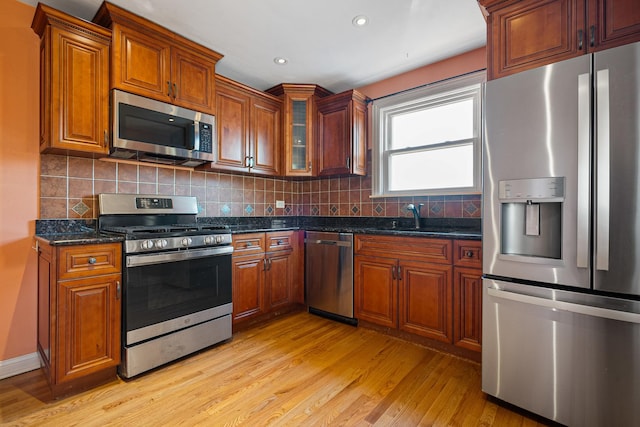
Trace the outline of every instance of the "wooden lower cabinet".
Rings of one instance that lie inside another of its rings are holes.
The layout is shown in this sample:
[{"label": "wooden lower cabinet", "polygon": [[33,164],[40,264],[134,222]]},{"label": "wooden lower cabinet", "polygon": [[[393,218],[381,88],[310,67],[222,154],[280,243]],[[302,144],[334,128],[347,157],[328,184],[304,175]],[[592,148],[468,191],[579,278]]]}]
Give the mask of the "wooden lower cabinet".
[{"label": "wooden lower cabinet", "polygon": [[302,275],[298,270],[300,265],[299,261],[301,254],[299,243],[299,231],[276,232],[237,234],[233,236],[233,243],[234,247],[232,280],[233,284],[233,325],[238,324],[272,314],[281,309],[288,309],[303,302],[299,300],[300,290],[303,286],[300,279]]},{"label": "wooden lower cabinet", "polygon": [[460,267],[454,267],[454,274],[453,288],[454,300],[454,308],[453,342],[455,345],[475,351],[481,351],[482,321],[482,287],[481,270],[477,269]]},{"label": "wooden lower cabinet", "polygon": [[39,253],[38,270],[38,350],[48,382],[55,397],[82,390],[105,381],[116,378],[116,370],[120,360],[121,306],[121,243],[90,245],[53,246],[42,240],[38,240]]},{"label": "wooden lower cabinet", "polygon": [[399,262],[400,272],[398,276],[400,284],[399,289],[399,326],[401,330],[445,342],[451,342],[452,338],[452,267],[448,265],[435,264],[420,262],[405,262]]},{"label": "wooden lower cabinet", "polygon": [[354,277],[355,315],[360,320],[384,327],[394,329],[474,351],[481,351],[481,271],[480,266],[481,242],[423,238],[365,235],[355,235]]}]

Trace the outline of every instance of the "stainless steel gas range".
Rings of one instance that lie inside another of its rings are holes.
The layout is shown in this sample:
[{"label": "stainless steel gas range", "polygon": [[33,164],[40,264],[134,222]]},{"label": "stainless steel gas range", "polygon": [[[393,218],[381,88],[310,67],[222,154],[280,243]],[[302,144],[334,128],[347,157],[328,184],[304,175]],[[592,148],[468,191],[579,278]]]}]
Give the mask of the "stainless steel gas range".
[{"label": "stainless steel gas range", "polygon": [[118,370],[121,377],[129,378],[232,337],[232,308],[231,235],[228,227],[196,223],[197,202],[195,197],[121,194],[99,194],[99,229],[104,233],[116,233],[124,236],[123,255],[122,362]]}]

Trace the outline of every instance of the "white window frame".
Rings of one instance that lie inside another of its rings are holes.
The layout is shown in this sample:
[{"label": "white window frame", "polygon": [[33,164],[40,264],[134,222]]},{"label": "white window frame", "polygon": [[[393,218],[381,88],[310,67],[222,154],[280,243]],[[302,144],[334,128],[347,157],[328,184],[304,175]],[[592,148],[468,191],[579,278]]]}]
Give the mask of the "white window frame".
[{"label": "white window frame", "polygon": [[[474,194],[481,194],[482,112],[484,89],[484,83],[486,79],[486,73],[482,71],[455,78],[402,92],[374,100],[371,106],[371,130],[373,150],[372,198],[385,197]],[[473,144],[473,185],[468,187],[455,187],[393,191],[389,189],[389,154],[396,152],[434,150],[468,144],[471,140]],[[470,140],[451,141],[406,149],[391,150],[391,120],[395,115],[464,99],[472,99],[474,103],[473,136]]]}]

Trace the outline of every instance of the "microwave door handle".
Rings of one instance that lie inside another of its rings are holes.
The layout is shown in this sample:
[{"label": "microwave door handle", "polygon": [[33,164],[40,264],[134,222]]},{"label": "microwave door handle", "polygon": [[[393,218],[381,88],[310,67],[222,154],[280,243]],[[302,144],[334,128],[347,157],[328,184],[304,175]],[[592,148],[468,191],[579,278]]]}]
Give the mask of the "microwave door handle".
[{"label": "microwave door handle", "polygon": [[185,144],[185,148],[189,150],[193,150],[197,147],[199,147],[199,135],[198,122],[192,122],[190,126],[188,126],[187,131],[187,139]]},{"label": "microwave door handle", "polygon": [[596,239],[595,246],[596,270],[609,271],[610,195],[610,119],[609,96],[609,69],[596,71],[596,113],[597,121],[596,168]]}]

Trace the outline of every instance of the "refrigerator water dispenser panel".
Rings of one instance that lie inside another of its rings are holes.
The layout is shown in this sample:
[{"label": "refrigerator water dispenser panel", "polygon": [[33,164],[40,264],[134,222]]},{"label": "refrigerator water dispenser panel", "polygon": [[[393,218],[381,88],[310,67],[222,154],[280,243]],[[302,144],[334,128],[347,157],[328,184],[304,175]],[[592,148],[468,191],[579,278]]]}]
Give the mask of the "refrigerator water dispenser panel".
[{"label": "refrigerator water dispenser panel", "polygon": [[527,257],[533,257],[532,262],[536,258],[555,259],[559,260],[562,256],[562,209],[564,198],[564,177],[542,178],[499,181],[499,196],[501,207],[501,248],[500,252],[502,257],[518,256],[520,261],[527,261]]}]

